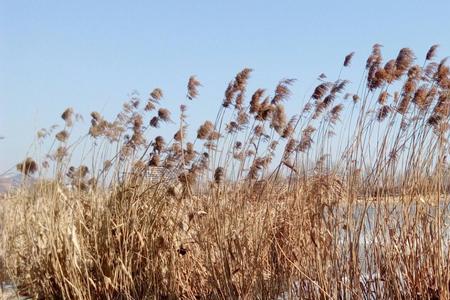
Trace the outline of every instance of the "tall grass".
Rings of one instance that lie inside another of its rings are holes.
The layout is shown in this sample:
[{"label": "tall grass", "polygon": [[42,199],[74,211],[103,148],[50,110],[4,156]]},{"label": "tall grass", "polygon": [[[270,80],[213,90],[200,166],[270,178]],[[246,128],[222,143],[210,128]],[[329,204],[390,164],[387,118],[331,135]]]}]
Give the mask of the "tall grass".
[{"label": "tall grass", "polygon": [[[164,92],[160,89],[153,90],[146,101],[133,96],[114,120],[108,120],[93,111],[88,134],[76,140],[71,135],[79,117],[71,107],[61,115],[66,128],[56,133],[52,129],[39,131],[39,139],[54,139],[50,152],[42,158],[27,158],[16,168],[35,181],[3,196],[0,212],[2,221],[0,263],[4,265],[2,275],[13,281],[21,294],[41,298],[94,299],[298,299],[449,299],[448,192],[449,173],[447,161],[450,106],[450,77],[446,61],[434,62],[436,46],[431,47],[420,66],[409,48],[401,49],[397,57],[383,62],[380,45],[374,45],[366,64],[362,83],[357,92],[347,92],[348,81],[341,78],[351,63],[353,52],[346,56],[338,78],[332,81],[321,75],[317,85],[295,115],[287,116],[284,101],[290,101],[293,79],[282,79],[271,94],[262,88],[250,93],[247,87],[252,69],[243,69],[229,84],[215,118],[206,121],[194,132],[189,132],[186,114],[190,101],[200,101],[201,83],[194,75],[188,81],[186,98],[177,117],[164,107]],[[158,136],[158,127],[170,122],[178,124],[174,136]],[[72,166],[72,157],[81,152],[84,164]],[[87,151],[81,147],[82,141],[91,144]]]}]

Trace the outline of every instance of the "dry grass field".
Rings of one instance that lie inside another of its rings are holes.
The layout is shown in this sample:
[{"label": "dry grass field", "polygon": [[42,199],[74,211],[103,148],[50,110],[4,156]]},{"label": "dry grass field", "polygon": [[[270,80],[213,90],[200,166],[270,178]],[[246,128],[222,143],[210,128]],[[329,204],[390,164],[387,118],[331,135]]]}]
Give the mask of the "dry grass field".
[{"label": "dry grass field", "polygon": [[[195,76],[188,79],[186,100],[180,106],[180,111],[172,113],[164,107],[164,92],[155,88],[146,99],[131,98],[114,120],[107,120],[97,112],[92,112],[89,132],[80,138],[71,136],[78,117],[73,108],[68,108],[61,116],[64,127],[61,131],[41,130],[37,138],[54,140],[52,148],[43,157],[28,157],[16,167],[27,177],[34,177],[33,183],[4,194],[0,200],[0,274],[2,281],[14,282],[20,295],[42,299],[438,299],[450,299],[450,254],[448,244],[448,206],[449,177],[447,157],[449,152],[450,78],[446,60],[435,60],[436,46],[431,47],[425,58],[418,59],[409,48],[401,49],[396,58],[383,60],[380,45],[374,45],[357,90],[347,91],[348,81],[342,78],[350,66],[353,52],[344,58],[338,78],[332,79],[321,76],[294,116],[288,116],[283,103],[291,100],[292,79],[282,79],[272,92],[264,89],[249,91],[246,86],[253,70],[244,68],[229,84],[216,114],[191,133],[187,116],[191,101],[200,101],[201,83]],[[179,129],[166,137],[158,135],[159,127],[174,121]],[[82,151],[85,163],[72,166],[71,157]],[[90,150],[81,149],[79,140],[90,141]]]}]

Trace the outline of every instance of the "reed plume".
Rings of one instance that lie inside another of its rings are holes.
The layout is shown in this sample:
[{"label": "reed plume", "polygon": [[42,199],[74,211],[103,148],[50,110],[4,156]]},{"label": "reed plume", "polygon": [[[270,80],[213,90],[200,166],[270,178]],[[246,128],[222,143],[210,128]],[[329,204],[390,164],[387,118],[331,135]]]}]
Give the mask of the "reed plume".
[{"label": "reed plume", "polygon": [[66,125],[66,126],[71,127],[73,123],[73,115],[74,113],[73,108],[68,108],[62,113],[61,118],[65,121]]},{"label": "reed plume", "polygon": [[345,57],[344,61],[343,66],[346,67],[350,66],[352,59],[355,53],[356,52],[352,52],[347,55]]},{"label": "reed plume", "polygon": [[198,87],[202,85],[201,84],[199,80],[194,75],[189,78],[187,88],[188,90],[187,95],[188,99],[192,100],[198,96]]},{"label": "reed plume", "polygon": [[205,121],[199,128],[197,132],[197,138],[201,140],[207,139],[214,129],[214,124],[210,121]]},{"label": "reed plume", "polygon": [[31,175],[37,172],[38,170],[38,164],[30,157],[28,157],[22,162],[16,165],[16,169],[20,172],[21,172],[25,175]]}]

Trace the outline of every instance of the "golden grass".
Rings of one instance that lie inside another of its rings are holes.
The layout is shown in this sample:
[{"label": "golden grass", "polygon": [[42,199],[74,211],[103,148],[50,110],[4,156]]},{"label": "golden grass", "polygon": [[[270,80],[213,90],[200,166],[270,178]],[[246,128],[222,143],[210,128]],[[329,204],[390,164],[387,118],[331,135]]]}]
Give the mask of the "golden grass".
[{"label": "golden grass", "polygon": [[[70,136],[78,118],[73,109],[67,109],[62,115],[65,127],[62,131],[40,130],[39,138],[54,137],[56,146],[42,159],[27,158],[16,167],[28,177],[36,176],[35,183],[4,194],[0,211],[2,221],[0,255],[3,279],[13,281],[21,294],[38,298],[91,299],[307,299],[445,299],[450,297],[448,230],[448,120],[450,112],[449,70],[444,61],[433,63],[436,47],[431,48],[422,67],[415,65],[413,52],[405,47],[395,59],[383,63],[380,45],[375,45],[366,65],[365,84],[357,93],[344,93],[349,81],[339,78],[325,83],[323,76],[296,116],[288,116],[283,104],[291,95],[292,79],[280,80],[272,97],[263,89],[257,89],[247,104],[247,85],[252,69],[243,69],[229,84],[215,120],[203,122],[190,141],[186,116],[187,104],[182,104],[174,137],[160,137],[157,127],[176,119],[170,111],[160,106],[164,93],[155,88],[142,108],[135,94],[114,120],[110,121],[93,111],[89,135],[80,139],[93,143],[91,149],[83,155],[86,164],[73,167],[71,157],[79,151],[80,142]],[[201,83],[193,75],[188,82],[187,101],[199,101]],[[162,178],[147,175],[156,169],[165,170]],[[349,67],[354,53],[345,56],[343,68]]]}]

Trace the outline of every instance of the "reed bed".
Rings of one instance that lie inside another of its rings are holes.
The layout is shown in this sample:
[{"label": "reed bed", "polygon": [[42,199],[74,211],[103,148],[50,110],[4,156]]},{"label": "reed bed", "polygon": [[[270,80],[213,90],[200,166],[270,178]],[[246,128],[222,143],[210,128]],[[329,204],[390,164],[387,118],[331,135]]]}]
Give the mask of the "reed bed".
[{"label": "reed bed", "polygon": [[[216,115],[192,132],[187,115],[190,103],[201,100],[201,83],[195,75],[188,79],[186,99],[175,114],[164,108],[164,92],[156,87],[145,100],[133,95],[114,120],[108,120],[98,112],[92,112],[88,133],[79,137],[71,136],[81,117],[70,107],[61,114],[63,129],[50,128],[38,131],[38,141],[50,140],[50,150],[40,158],[28,157],[16,166],[26,179],[23,186],[2,196],[0,209],[1,223],[0,264],[3,278],[15,283],[19,294],[36,298],[81,299],[450,299],[448,206],[449,175],[447,162],[450,106],[450,76],[446,60],[436,61],[437,46],[432,46],[420,64],[410,48],[401,49],[397,57],[383,61],[381,45],[376,44],[368,59],[357,91],[346,91],[350,81],[343,79],[355,53],[345,56],[338,78],[330,80],[322,74],[294,116],[287,115],[284,102],[292,101],[291,88],[295,79],[282,79],[272,93],[262,88],[249,92],[248,83],[252,70],[247,68],[239,72],[227,87]],[[177,125],[170,137],[158,135],[166,124]],[[73,165],[74,158],[81,153],[83,164]]]}]

